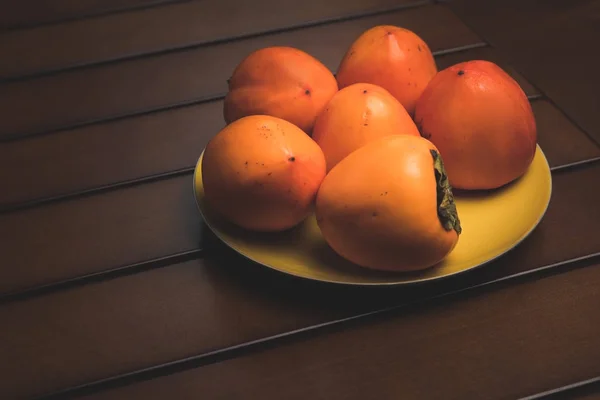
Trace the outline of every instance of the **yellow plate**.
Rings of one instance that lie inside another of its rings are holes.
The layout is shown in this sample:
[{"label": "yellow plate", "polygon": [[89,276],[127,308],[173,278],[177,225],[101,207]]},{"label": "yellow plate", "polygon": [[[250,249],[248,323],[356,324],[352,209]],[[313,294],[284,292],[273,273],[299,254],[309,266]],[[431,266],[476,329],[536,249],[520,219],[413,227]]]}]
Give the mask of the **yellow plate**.
[{"label": "yellow plate", "polygon": [[224,221],[208,210],[204,201],[201,168],[202,154],[198,161],[194,176],[194,190],[199,210],[209,229],[221,240],[232,249],[255,262],[287,274],[318,281],[352,285],[396,285],[417,283],[446,277],[478,267],[506,253],[522,241],[538,224],[544,215],[551,197],[552,183],[550,169],[544,154],[538,145],[533,162],[527,172],[518,180],[498,190],[475,194],[454,193],[463,232],[454,250],[439,264],[425,271],[416,273],[384,273],[359,267],[341,258],[324,241],[313,215],[295,228],[284,233],[270,234],[247,233]]}]

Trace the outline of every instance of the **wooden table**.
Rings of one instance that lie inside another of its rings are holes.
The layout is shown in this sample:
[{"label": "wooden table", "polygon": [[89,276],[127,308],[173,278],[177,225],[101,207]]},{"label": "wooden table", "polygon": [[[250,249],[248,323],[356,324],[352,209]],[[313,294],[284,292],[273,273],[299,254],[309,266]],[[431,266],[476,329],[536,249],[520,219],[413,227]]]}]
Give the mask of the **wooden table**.
[{"label": "wooden table", "polygon": [[[2,1],[0,12],[0,238],[0,398],[179,399],[469,399],[538,398],[551,391],[577,399],[599,396],[600,356],[600,74],[600,1],[532,1],[293,0],[101,0],[37,0],[32,2]],[[539,141],[553,169],[553,197],[545,218],[529,238],[510,253],[483,268],[438,283],[385,290],[336,287],[294,279],[256,266],[233,254],[204,229],[192,195],[192,169],[206,142],[223,127],[222,99],[231,70],[249,51],[272,44],[304,48],[334,70],[350,42],[363,30],[380,23],[404,26],[420,34],[435,52],[439,68],[473,58],[493,60],[512,74],[528,93],[539,125]]]}]

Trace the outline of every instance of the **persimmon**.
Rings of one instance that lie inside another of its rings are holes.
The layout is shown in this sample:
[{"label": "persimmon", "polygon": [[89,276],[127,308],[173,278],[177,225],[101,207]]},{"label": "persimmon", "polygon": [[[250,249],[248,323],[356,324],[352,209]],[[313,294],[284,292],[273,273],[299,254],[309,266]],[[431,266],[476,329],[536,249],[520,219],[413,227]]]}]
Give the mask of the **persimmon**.
[{"label": "persimmon", "polygon": [[214,137],[208,143],[203,154],[201,167],[206,202],[209,207],[230,222],[247,230],[260,231],[279,231],[291,228],[299,223],[312,212],[317,191],[326,173],[325,157],[319,146],[299,128],[291,123],[276,117],[261,115],[253,115],[238,119],[225,127]]},{"label": "persimmon", "polygon": [[405,135],[392,135],[373,141],[350,154],[336,165],[325,177],[317,194],[316,207],[317,222],[325,240],[336,253],[359,266],[378,270],[397,271],[411,271],[422,270],[435,265],[446,257],[454,248],[462,231],[450,184],[447,179],[442,159],[436,147],[429,141],[419,136]]},{"label": "persimmon", "polygon": [[451,184],[459,189],[494,189],[507,184],[524,174],[533,160],[536,151],[537,133],[535,118],[526,95],[518,83],[495,63],[481,60],[474,60],[456,64],[439,72],[430,83],[418,101],[414,118],[422,136],[433,142],[439,149],[444,159]]},{"label": "persimmon", "polygon": [[358,83],[346,87],[335,94],[316,120],[312,136],[322,149],[326,158],[328,171],[350,153],[370,142],[385,136],[397,134],[405,134],[419,136],[419,132],[411,117],[400,103],[386,90],[376,85],[365,83]]},{"label": "persimmon", "polygon": [[224,117],[226,122],[230,123],[242,117],[255,114],[269,115],[281,118],[298,126],[308,134],[310,134],[317,116],[338,89],[337,83],[333,73],[318,60],[307,53],[296,48],[281,46],[274,46],[256,50],[243,59],[235,69],[228,83],[228,91],[224,103]]},{"label": "persimmon", "polygon": [[376,84],[388,90],[405,108],[412,117],[415,103],[429,82],[437,72],[437,67],[431,51],[426,42],[414,32],[400,27],[389,25],[379,25],[365,31],[355,40],[347,51],[338,68],[336,77],[340,89],[359,82]]}]

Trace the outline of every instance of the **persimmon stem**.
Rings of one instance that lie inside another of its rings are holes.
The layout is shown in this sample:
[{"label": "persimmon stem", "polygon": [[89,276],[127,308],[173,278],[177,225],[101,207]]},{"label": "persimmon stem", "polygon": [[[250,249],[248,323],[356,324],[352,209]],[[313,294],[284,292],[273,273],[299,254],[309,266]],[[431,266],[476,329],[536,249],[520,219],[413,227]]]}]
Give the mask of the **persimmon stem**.
[{"label": "persimmon stem", "polygon": [[451,186],[445,170],[442,158],[436,150],[430,149],[434,163],[434,170],[436,179],[437,201],[437,212],[443,227],[448,231],[453,229],[459,234],[461,234],[462,230]]}]

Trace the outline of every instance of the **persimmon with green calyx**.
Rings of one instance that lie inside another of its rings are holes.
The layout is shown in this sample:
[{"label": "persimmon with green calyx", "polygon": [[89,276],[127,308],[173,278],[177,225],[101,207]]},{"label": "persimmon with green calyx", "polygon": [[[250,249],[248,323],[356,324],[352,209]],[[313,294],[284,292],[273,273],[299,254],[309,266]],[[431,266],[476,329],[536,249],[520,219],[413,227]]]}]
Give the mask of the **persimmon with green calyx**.
[{"label": "persimmon with green calyx", "polygon": [[282,46],[272,46],[253,51],[238,64],[228,82],[228,92],[225,99],[223,109],[225,121],[230,123],[242,117],[256,114],[269,115],[284,119],[296,125],[310,135],[316,118],[338,89],[336,80],[332,72],[316,58],[305,52],[295,48]]},{"label": "persimmon with green calyx", "polygon": [[282,119],[270,116],[254,115],[241,118],[228,125],[210,140],[203,153],[201,168],[205,200],[208,206],[230,222],[247,230],[268,232],[281,231],[294,227],[312,213],[317,191],[326,173],[325,157],[319,146],[298,127]]},{"label": "persimmon with green calyx", "polygon": [[352,44],[346,53],[338,68],[336,78],[340,89],[355,83],[370,83],[378,85],[389,91],[405,108],[410,115],[414,114],[415,103],[429,82],[437,72],[437,67],[431,51],[426,42],[414,32],[400,27],[389,25],[380,25],[369,29],[362,33]]},{"label": "persimmon with green calyx", "polygon": [[357,83],[344,88],[336,93],[318,117],[315,124],[312,136],[322,149],[326,158],[328,171],[350,153],[368,143],[384,136],[399,134],[405,134],[419,136],[419,132],[414,122],[402,105],[386,90],[376,85],[365,83]]},{"label": "persimmon with green calyx", "polygon": [[334,251],[344,258],[362,267],[378,270],[393,271],[412,271],[423,270],[438,264],[453,250],[457,243],[462,230],[451,187],[448,181],[441,155],[433,144],[420,136],[395,135],[385,137],[370,143],[353,152],[340,162],[327,174],[318,191],[315,211],[318,225],[325,240]]},{"label": "persimmon with green calyx", "polygon": [[443,156],[451,184],[457,189],[476,190],[496,189],[517,179],[526,172],[533,160],[537,147],[537,131],[535,118],[528,98],[518,83],[495,63],[482,60],[474,60],[456,64],[439,72],[429,84],[417,102],[414,118],[422,136],[434,143]]}]

